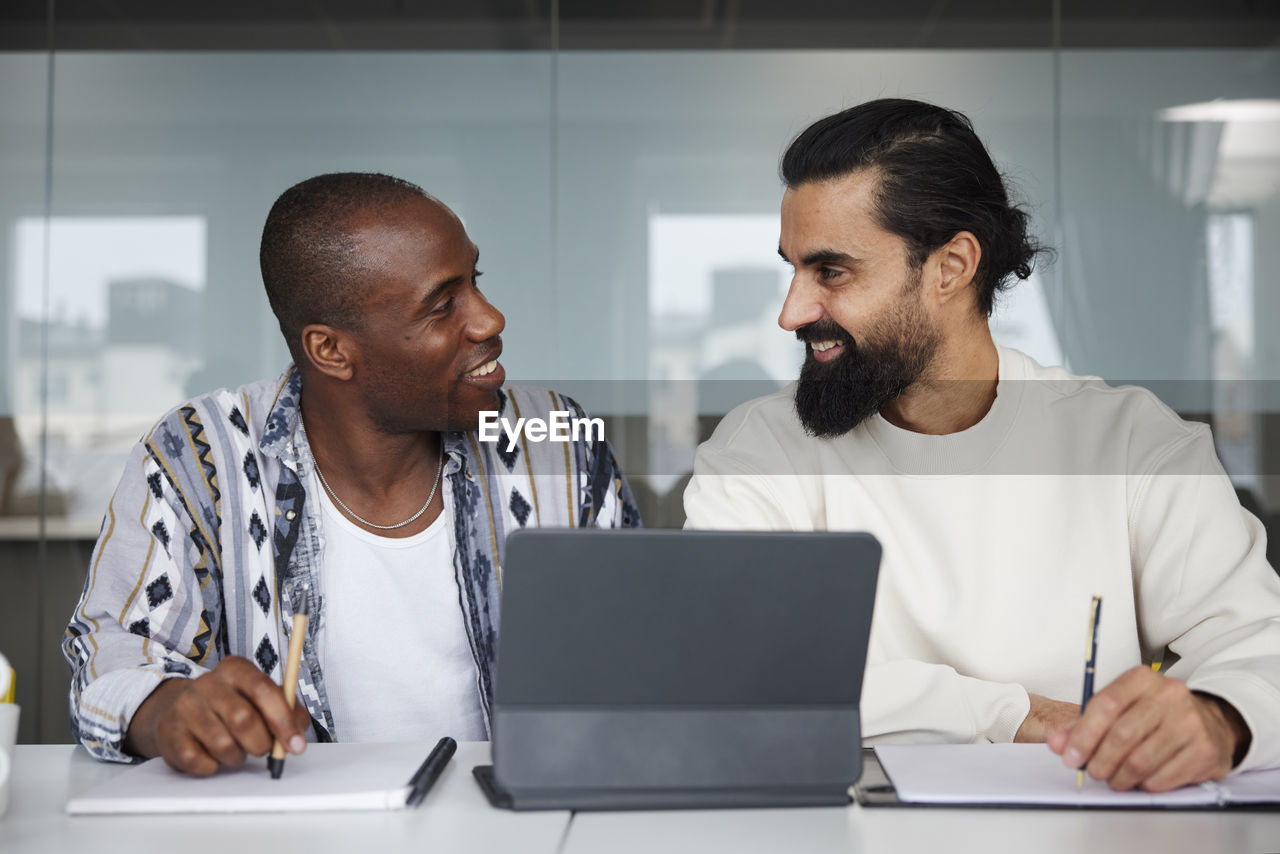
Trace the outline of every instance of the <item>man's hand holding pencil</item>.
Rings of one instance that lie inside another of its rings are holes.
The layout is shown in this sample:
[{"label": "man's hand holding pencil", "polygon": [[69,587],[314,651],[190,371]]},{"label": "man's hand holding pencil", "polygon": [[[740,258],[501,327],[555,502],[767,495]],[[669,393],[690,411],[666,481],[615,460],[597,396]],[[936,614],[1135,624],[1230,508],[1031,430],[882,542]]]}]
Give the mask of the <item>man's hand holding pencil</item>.
[{"label": "man's hand holding pencil", "polygon": [[290,707],[281,688],[246,658],[228,656],[211,671],[195,679],[177,677],[166,680],[151,693],[133,716],[126,738],[126,750],[143,757],[161,756],[174,769],[201,776],[216,774],[220,766],[234,767],[243,763],[248,755],[265,756],[271,749],[275,738],[292,753],[301,753],[306,746],[305,734],[311,722],[303,704]]}]

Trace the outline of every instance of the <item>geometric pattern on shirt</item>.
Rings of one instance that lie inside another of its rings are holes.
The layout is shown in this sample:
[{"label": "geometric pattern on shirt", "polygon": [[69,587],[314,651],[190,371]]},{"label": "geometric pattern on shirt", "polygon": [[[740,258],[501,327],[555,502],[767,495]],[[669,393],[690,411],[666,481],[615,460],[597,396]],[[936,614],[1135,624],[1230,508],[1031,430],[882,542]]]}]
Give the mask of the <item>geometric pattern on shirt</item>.
[{"label": "geometric pattern on shirt", "polygon": [[149,620],[142,618],[135,621],[128,626],[127,630],[131,633],[142,637],[149,638],[151,634]]},{"label": "geometric pattern on shirt", "polygon": [[[599,483],[594,480],[583,470],[579,475],[579,487],[581,514],[578,526],[585,527],[592,525],[595,517],[602,509],[599,505],[608,493],[608,483]],[[602,478],[609,478],[609,472],[601,470],[596,472],[596,476]]]},{"label": "geometric pattern on shirt", "polygon": [[264,615],[270,614],[271,596],[269,587],[264,577],[260,576],[252,592],[252,596],[262,610]]},{"label": "geometric pattern on shirt", "polygon": [[[624,528],[637,527],[641,524],[641,519],[638,508],[633,504],[623,503],[620,512],[621,523]],[[611,493],[608,497],[613,500],[616,496],[616,493]]]},{"label": "geometric pattern on shirt", "polygon": [[510,496],[509,508],[521,527],[525,527],[532,508],[528,501],[522,496],[517,488],[513,487]]},{"label": "geometric pattern on shirt", "polygon": [[[199,527],[193,524],[189,534],[192,543],[196,548],[195,558],[191,568],[204,602],[221,598],[221,577],[210,572],[210,550]],[[190,648],[184,653],[187,658],[203,666],[216,645],[212,644],[213,635],[209,613],[206,607],[202,605]],[[218,651],[221,657],[229,653],[224,642]],[[215,590],[211,592],[207,590],[209,583],[214,582]],[[225,631],[225,619],[221,627]]]},{"label": "geometric pattern on shirt", "polygon": [[186,655],[197,663],[203,665],[209,654],[210,648],[210,640],[212,636],[212,630],[209,623],[208,611],[202,608],[199,619],[197,631],[193,639],[191,648]]},{"label": "geometric pattern on shirt", "polygon": [[276,650],[268,637],[264,635],[256,650],[255,657],[257,663],[262,671],[267,674],[271,674],[279,660]]},{"label": "geometric pattern on shirt", "polygon": [[149,609],[153,610],[173,597],[173,591],[167,571],[145,587]]},{"label": "geometric pattern on shirt", "polygon": [[154,498],[159,501],[164,499],[162,483],[162,476],[160,472],[156,471],[148,475],[146,479],[150,490]]},{"label": "geometric pattern on shirt", "polygon": [[155,522],[151,529],[152,534],[161,542],[167,554],[169,554],[170,535],[163,521],[163,519]]},{"label": "geometric pattern on shirt", "polygon": [[248,426],[238,406],[233,406],[228,416],[228,420],[242,433],[247,437],[249,434]]},{"label": "geometric pattern on shirt", "polygon": [[[222,471],[224,487],[236,495],[235,517],[237,526],[250,535],[239,538],[236,603],[226,602],[227,611],[214,617],[222,619],[217,634],[217,644],[224,637],[236,637],[231,654],[248,655],[270,679],[279,683],[282,669],[280,639],[284,636],[281,621],[286,618],[279,605],[281,577],[296,569],[291,555],[278,548],[281,526],[301,532],[304,520],[299,513],[286,515],[287,507],[281,505],[280,486],[291,472],[290,415],[296,415],[301,386],[296,371],[289,371],[282,384],[274,384],[273,402],[265,406],[268,424],[251,427],[249,435],[239,429],[220,431],[217,438],[226,442],[219,455],[229,463]],[[254,423],[249,413],[260,401],[226,390],[214,394],[210,410],[230,419],[232,410],[238,410],[249,424]],[[253,591],[262,579],[269,598]],[[274,476],[268,478],[266,464],[274,468]]]},{"label": "geometric pattern on shirt", "polygon": [[214,511],[218,523],[221,524],[221,493],[218,483],[218,475],[210,444],[205,439],[204,427],[194,406],[184,405],[180,409],[193,448],[203,471],[205,483],[213,499]]},{"label": "geometric pattern on shirt", "polygon": [[268,532],[256,510],[253,510],[251,515],[248,527],[248,532],[260,552],[268,536]]},{"label": "geometric pattern on shirt", "polygon": [[508,450],[509,443],[499,439],[496,443],[496,453],[509,472],[513,472],[519,456],[519,446],[513,446]]},{"label": "geometric pattern on shirt", "polygon": [[208,542],[199,526],[193,524],[189,534],[192,543],[196,549],[198,554],[207,557],[211,555],[212,551],[209,546]]},{"label": "geometric pattern on shirt", "polygon": [[[519,456],[519,448],[508,441],[505,436],[501,436],[492,446],[497,455],[509,472],[514,472],[516,462]],[[512,406],[514,417],[520,419],[520,411],[516,402],[503,392],[499,390],[499,416],[506,412],[508,402]],[[511,450],[507,450],[508,444],[512,444]]]},{"label": "geometric pattern on shirt", "polygon": [[211,577],[209,569],[207,551],[203,546],[203,538],[198,528],[193,526],[190,532],[190,537],[197,550],[197,559],[192,569],[202,594],[205,589]]},{"label": "geometric pattern on shirt", "polygon": [[260,476],[256,457],[251,450],[246,453],[242,466],[242,469],[252,490],[257,490],[260,480]]}]

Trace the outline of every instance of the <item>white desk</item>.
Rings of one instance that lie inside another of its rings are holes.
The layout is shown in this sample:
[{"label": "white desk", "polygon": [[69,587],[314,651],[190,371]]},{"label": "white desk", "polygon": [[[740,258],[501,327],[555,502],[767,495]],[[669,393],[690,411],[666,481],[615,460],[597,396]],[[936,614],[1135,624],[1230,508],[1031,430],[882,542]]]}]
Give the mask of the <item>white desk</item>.
[{"label": "white desk", "polygon": [[94,762],[81,747],[20,745],[16,752],[16,786],[7,816],[0,818],[0,851],[4,854],[136,854],[140,851],[173,850],[189,854],[244,854],[259,851],[353,852],[360,854],[411,852],[486,854],[498,852],[585,854],[701,854],[724,851],[745,854],[803,851],[807,854],[1021,854],[1138,854],[1149,851],[1164,854],[1267,854],[1280,851],[1280,814],[1236,811],[1095,811],[904,808],[847,808],[594,813],[514,813],[490,808],[471,776],[471,767],[489,762],[488,744],[464,744],[419,809],[393,812],[276,815],[68,817],[63,810],[70,795],[121,772],[124,767]]},{"label": "white desk", "polygon": [[820,809],[622,813],[576,813],[562,854],[654,854],[704,854],[723,851],[735,854],[775,854],[794,851],[806,854],[1054,854],[1262,854],[1280,851],[1280,813],[1022,810],[861,807],[854,805],[847,809]]},{"label": "white desk", "polygon": [[[699,854],[722,851],[744,854],[802,851],[806,854],[1053,854],[1227,854],[1231,852],[1280,852],[1280,812],[1267,813],[1232,811],[1205,812],[861,807],[855,804],[847,808],[625,813],[579,813],[574,816],[562,854],[657,852],[664,854]],[[874,764],[864,765],[865,782],[883,782],[883,772]]]},{"label": "white desk", "polygon": [[[81,748],[68,745],[17,745],[8,813],[0,819],[0,851],[4,854],[137,854],[149,851],[173,851],[185,854],[249,854],[253,852],[353,852],[359,854],[482,852],[519,852],[523,854],[553,854],[560,849],[570,817],[568,812],[516,813],[492,809],[471,776],[472,767],[490,762],[488,743],[464,743],[419,808],[401,811],[288,814],[172,816],[67,816],[64,805],[70,796],[123,771],[127,766],[96,762]],[[425,757],[432,745],[424,742],[420,754]]]}]

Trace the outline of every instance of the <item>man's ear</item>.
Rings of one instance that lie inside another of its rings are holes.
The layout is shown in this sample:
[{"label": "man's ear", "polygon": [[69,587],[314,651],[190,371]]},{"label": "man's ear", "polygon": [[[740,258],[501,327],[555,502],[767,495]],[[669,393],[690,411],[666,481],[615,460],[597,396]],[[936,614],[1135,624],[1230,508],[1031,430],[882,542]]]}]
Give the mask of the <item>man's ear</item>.
[{"label": "man's ear", "polygon": [[972,284],[980,263],[982,251],[977,238],[969,231],[959,231],[949,241],[933,253],[931,260],[935,263],[939,276],[935,290],[939,304],[944,304],[967,292]]},{"label": "man's ear", "polygon": [[301,333],[302,348],[305,357],[317,371],[340,380],[349,380],[353,376],[355,360],[358,349],[350,334],[323,324],[312,324],[305,327]]}]

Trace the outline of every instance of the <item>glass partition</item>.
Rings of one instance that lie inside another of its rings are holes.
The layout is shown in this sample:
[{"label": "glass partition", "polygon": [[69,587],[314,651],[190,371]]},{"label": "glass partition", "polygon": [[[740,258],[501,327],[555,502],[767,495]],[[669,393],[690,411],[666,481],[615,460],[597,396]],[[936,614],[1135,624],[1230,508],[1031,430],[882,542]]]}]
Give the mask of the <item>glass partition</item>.
[{"label": "glass partition", "polygon": [[[545,52],[460,54],[197,54],[74,53],[56,56],[51,217],[19,217],[10,266],[18,277],[17,321],[23,330],[44,330],[48,354],[26,343],[15,367],[20,440],[30,449],[46,436],[47,513],[68,518],[78,532],[94,533],[129,448],[161,413],[202,391],[279,374],[289,359],[259,277],[256,249],[263,219],[275,196],[296,181],[325,171],[380,170],[415,181],[448,202],[462,216],[482,251],[488,279],[507,311],[528,320],[508,332],[513,351],[526,353],[532,372],[553,376],[554,364],[541,364],[537,331],[557,322],[543,296],[550,290],[550,61]],[[47,287],[39,277],[45,231],[50,247]]]}]

